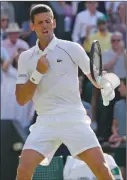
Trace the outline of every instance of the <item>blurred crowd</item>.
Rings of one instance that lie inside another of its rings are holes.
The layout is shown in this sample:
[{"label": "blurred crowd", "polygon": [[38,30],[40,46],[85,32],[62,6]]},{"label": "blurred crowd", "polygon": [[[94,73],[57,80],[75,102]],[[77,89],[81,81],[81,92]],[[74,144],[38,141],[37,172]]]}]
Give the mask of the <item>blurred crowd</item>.
[{"label": "blurred crowd", "polygon": [[[103,105],[102,99],[98,90],[92,86],[92,85],[79,69],[79,87],[83,104],[92,120],[91,125],[101,143],[108,142],[109,145],[113,150],[116,162],[122,168],[123,174],[125,173],[126,149],[125,150],[126,138],[125,139],[126,131],[126,78],[127,74],[126,33],[127,26],[126,25],[126,2],[97,2],[87,1],[89,2],[81,1],[43,1],[43,3],[49,5],[53,10],[57,23],[57,27],[55,30],[55,34],[57,38],[73,41],[81,44],[89,56],[91,44],[93,40],[99,40],[102,50],[103,69],[108,72],[113,72],[120,78],[121,82],[120,86],[116,90],[116,96],[114,100],[112,100],[109,106],[105,107]],[[31,101],[22,107],[16,102],[15,91],[15,86],[17,74],[17,65],[19,54],[30,48],[36,44],[37,37],[34,31],[33,33],[29,26],[30,19],[29,18],[29,11],[34,5],[42,3],[36,1],[31,2],[15,1],[1,2],[1,31],[0,35],[1,41],[1,120],[15,120],[19,122],[24,131],[28,134],[29,132],[28,127],[36,121],[36,112]]]}]

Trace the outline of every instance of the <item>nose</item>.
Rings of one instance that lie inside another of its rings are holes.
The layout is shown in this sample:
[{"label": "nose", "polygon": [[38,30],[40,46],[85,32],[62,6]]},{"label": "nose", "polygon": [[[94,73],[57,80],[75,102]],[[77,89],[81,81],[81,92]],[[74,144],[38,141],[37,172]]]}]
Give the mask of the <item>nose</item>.
[{"label": "nose", "polygon": [[47,27],[47,23],[45,21],[43,24],[43,28],[46,29]]}]

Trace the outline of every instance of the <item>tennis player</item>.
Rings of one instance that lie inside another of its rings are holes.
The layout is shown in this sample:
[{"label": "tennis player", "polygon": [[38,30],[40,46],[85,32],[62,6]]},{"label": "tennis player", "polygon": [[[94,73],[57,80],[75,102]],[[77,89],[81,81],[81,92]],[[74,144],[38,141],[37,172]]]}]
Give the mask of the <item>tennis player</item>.
[{"label": "tennis player", "polygon": [[54,36],[54,30],[56,26],[56,22],[54,18],[52,10],[48,6],[41,4],[33,7],[30,13],[31,21],[31,29],[36,32],[38,39],[36,45],[30,49],[22,53],[19,58],[18,65],[18,76],[16,88],[16,97],[19,104],[23,105],[32,100],[33,100],[38,115],[37,120],[31,129],[31,132],[26,141],[23,149],[21,155],[20,163],[17,170],[17,180],[31,180],[35,169],[41,162],[45,165],[49,164],[55,152],[63,142],[68,148],[72,156],[78,156],[81,160],[85,161],[98,179],[99,180],[113,180],[113,177],[107,165],[100,145],[94,133],[90,127],[90,119],[87,115],[80,98],[78,79],[78,66],[79,66],[96,88],[100,87],[92,80],[90,72],[89,59],[82,47],[76,43],[58,39]]}]

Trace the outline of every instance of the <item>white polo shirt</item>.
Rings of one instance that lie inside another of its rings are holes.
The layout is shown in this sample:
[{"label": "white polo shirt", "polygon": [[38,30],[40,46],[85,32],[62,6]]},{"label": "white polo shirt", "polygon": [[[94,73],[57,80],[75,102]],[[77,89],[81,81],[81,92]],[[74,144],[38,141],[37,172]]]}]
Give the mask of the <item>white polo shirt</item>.
[{"label": "white polo shirt", "polygon": [[78,65],[86,75],[90,73],[89,60],[88,56],[84,50],[79,44],[72,42],[58,39],[54,36],[53,40],[50,43],[45,49],[44,51],[40,50],[38,44],[38,40],[35,46],[28,50],[22,53],[19,58],[18,65],[18,75],[17,84],[22,84],[26,83],[29,79],[32,73],[36,68],[37,62],[42,55],[47,54],[47,58],[49,63],[49,69],[47,73],[42,77],[42,79],[38,85],[35,93],[33,97],[33,101],[38,115],[47,114],[55,114],[63,112],[78,111],[85,111],[81,101],[79,90],[78,73]]}]

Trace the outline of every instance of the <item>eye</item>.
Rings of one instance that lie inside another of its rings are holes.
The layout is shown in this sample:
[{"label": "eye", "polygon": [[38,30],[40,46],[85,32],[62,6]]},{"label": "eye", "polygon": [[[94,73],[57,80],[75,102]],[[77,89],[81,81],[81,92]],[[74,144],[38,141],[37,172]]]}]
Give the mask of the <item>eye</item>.
[{"label": "eye", "polygon": [[46,20],[46,23],[50,23],[52,21],[50,20]]},{"label": "eye", "polygon": [[43,22],[44,21],[39,21],[38,24],[42,24]]}]

